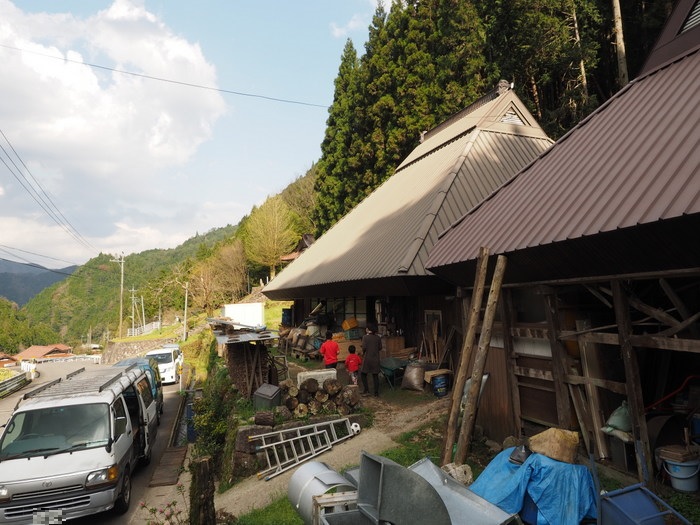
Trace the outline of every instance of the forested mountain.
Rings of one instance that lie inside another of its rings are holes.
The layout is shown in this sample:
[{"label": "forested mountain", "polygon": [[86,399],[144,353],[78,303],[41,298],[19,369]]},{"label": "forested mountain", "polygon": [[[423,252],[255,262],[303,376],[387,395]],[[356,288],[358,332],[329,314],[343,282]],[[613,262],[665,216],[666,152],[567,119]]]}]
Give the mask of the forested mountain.
[{"label": "forested mountain", "polygon": [[35,265],[18,263],[10,261],[0,260],[0,296],[21,306],[46,287],[64,279],[75,271],[78,266],[72,266],[60,269],[52,270]]},{"label": "forested mountain", "polygon": [[632,79],[641,68],[671,8],[673,0],[632,0],[622,3],[624,46],[615,44],[613,6],[620,0],[394,0],[388,12],[380,1],[370,27],[364,55],[359,57],[351,41],[346,44],[335,83],[335,92],[317,169],[316,200],[313,219],[318,237],[392,174],[397,165],[419,144],[420,135],[495,88],[500,78],[513,83],[515,90],[551,138],[557,139],[621,88],[618,48],[628,69],[626,75]]},{"label": "forested mountain", "polygon": [[[121,265],[118,261],[121,257],[108,254],[100,254],[76,270],[73,275],[45,289],[28,302],[21,312],[30,323],[46,323],[59,337],[61,342],[73,343],[84,341],[90,333],[92,341],[100,341],[104,337],[118,337],[121,285]],[[159,315],[175,311],[182,312],[184,308],[184,287],[187,280],[187,271],[196,261],[209,255],[215,248],[233,237],[237,227],[227,226],[191,238],[177,248],[151,250],[124,257],[123,333],[131,324],[130,319],[133,303],[137,325],[142,324],[142,311],[147,322],[157,320]]]}]

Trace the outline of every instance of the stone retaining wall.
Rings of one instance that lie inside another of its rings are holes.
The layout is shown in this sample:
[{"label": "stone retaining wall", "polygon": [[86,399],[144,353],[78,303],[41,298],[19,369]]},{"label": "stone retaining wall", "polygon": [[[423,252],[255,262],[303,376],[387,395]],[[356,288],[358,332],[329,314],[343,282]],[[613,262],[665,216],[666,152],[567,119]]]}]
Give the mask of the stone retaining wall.
[{"label": "stone retaining wall", "polygon": [[143,340],[131,342],[122,342],[118,343],[110,342],[104,350],[102,360],[103,364],[112,364],[126,358],[142,356],[149,351],[160,348],[165,344],[174,343],[178,343],[180,340],[173,338],[164,338],[166,339]]}]

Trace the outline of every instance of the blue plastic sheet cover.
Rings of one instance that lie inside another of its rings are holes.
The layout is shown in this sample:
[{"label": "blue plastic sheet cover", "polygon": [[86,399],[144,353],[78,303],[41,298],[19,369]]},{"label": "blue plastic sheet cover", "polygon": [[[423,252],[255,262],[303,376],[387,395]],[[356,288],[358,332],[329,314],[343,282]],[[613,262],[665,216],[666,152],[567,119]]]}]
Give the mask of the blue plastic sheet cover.
[{"label": "blue plastic sheet cover", "polygon": [[540,454],[532,453],[521,466],[508,460],[515,447],[506,449],[497,455],[469,488],[475,493],[508,513],[519,513],[523,506],[526,491],[537,506],[537,525],[577,525],[586,517],[595,518],[597,497],[592,477],[588,469],[584,466],[557,461]]}]

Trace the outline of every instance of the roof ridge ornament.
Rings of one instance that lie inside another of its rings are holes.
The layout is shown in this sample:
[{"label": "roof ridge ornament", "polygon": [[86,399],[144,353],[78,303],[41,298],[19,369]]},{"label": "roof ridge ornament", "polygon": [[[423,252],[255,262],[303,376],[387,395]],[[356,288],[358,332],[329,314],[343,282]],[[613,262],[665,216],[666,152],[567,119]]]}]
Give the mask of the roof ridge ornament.
[{"label": "roof ridge ornament", "polygon": [[501,79],[498,83],[496,91],[497,91],[497,95],[500,96],[504,94],[510,90],[513,89],[514,85],[512,82],[508,82],[507,80]]}]

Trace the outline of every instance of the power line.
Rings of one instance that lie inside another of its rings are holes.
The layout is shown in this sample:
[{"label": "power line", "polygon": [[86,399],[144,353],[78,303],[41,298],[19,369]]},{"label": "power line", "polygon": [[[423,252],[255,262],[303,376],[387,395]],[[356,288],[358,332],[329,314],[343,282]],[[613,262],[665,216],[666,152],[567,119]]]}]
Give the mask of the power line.
[{"label": "power line", "polygon": [[[4,158],[0,157],[0,160],[25,190],[55,223],[81,244],[94,252],[98,252],[98,250],[88,242],[66,218],[53,201],[51,197],[33,175],[12,145],[4,133],[0,128],[0,133],[14,155],[18,160],[22,167],[18,166],[11,156],[1,143],[0,148],[5,155],[12,166],[7,163]],[[31,182],[24,174],[25,170],[31,178]]]},{"label": "power line", "polygon": [[279,98],[263,95],[232,90],[181,81],[128,71],[71,59],[28,50],[0,43],[0,47],[6,48],[49,58],[91,67],[96,69],[100,69],[127,75],[163,82],[213,91],[245,97],[257,98],[276,102],[328,109],[327,105],[306,102],[288,99]]},{"label": "power line", "polygon": [[20,258],[23,258],[18,255],[10,253],[8,250],[12,250],[48,259],[54,260],[60,262],[66,263],[70,265],[80,266],[80,264],[72,261],[68,261],[45,255],[30,251],[25,250],[18,248],[0,244],[0,248],[4,248],[5,253],[9,253],[13,256]]}]

